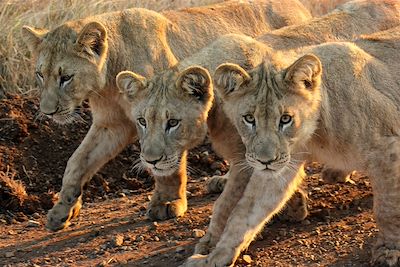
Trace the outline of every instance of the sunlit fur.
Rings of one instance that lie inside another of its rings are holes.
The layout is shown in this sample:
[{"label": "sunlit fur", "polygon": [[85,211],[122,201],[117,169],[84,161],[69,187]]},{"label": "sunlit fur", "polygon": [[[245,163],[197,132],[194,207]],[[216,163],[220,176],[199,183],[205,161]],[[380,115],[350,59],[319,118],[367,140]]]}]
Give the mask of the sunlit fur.
[{"label": "sunlit fur", "polygon": [[[191,8],[175,11],[167,11],[160,13],[140,8],[136,8],[89,17],[81,20],[71,21],[49,30],[23,26],[22,36],[36,60],[35,70],[41,92],[40,109],[59,123],[70,123],[76,115],[74,111],[84,100],[88,98],[93,117],[93,123],[86,137],[69,160],[64,175],[60,199],[48,214],[47,229],[58,230],[69,224],[69,220],[78,214],[83,185],[87,183],[96,171],[114,157],[128,144],[137,139],[136,128],[130,117],[130,103],[120,93],[115,83],[115,76],[122,70],[133,70],[146,77],[174,65],[179,60],[193,53],[208,44],[217,37],[227,33],[242,33],[253,37],[280,27],[304,21],[310,18],[310,14],[298,0],[271,0],[249,1],[229,1],[207,7]],[[148,209],[151,219],[164,219],[183,215],[187,208],[186,199],[186,164],[181,164],[178,172],[161,180],[156,179],[155,191]]]},{"label": "sunlit fur", "polygon": [[[278,53],[267,49],[263,62],[249,72],[234,64],[223,64],[217,69],[214,79],[218,94],[222,98],[223,108],[239,133],[252,160],[248,164],[256,168],[240,200],[230,197],[236,204],[215,247],[205,256],[195,255],[188,260],[186,266],[230,266],[251,241],[264,224],[282,207],[303,177],[302,164],[305,160],[318,160],[339,169],[348,170],[356,169],[365,171],[370,175],[374,193],[374,213],[379,231],[377,243],[372,252],[372,263],[398,267],[400,263],[400,152],[399,125],[398,121],[400,102],[400,56],[398,52],[400,48],[400,28],[396,27],[390,30],[362,37],[351,43],[338,42],[303,48],[295,52]],[[291,157],[275,169],[258,167],[253,161],[260,163],[275,161],[283,155]],[[283,114],[292,114],[294,123],[284,128],[279,126]],[[243,120],[244,114],[252,114],[256,120],[251,128]],[[232,195],[228,181],[226,191],[227,197]],[[224,203],[217,201],[216,210]]]}]

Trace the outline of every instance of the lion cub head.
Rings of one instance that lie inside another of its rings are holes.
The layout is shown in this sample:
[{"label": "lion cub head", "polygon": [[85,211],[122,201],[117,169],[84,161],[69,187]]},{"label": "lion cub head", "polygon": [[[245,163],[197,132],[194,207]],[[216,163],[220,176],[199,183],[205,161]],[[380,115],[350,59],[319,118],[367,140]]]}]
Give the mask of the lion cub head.
[{"label": "lion cub head", "polygon": [[108,49],[106,28],[98,22],[91,22],[83,26],[75,22],[76,23],[67,23],[51,31],[35,29],[27,26],[23,27],[22,34],[25,41],[32,53],[37,58],[35,71],[37,82],[41,90],[40,108],[41,112],[51,117],[56,121],[60,123],[66,123],[72,121],[76,110],[81,104],[86,99],[93,93],[96,93],[104,87],[106,80],[106,76],[105,61]]},{"label": "lion cub head", "polygon": [[207,115],[212,105],[213,95],[212,82],[208,71],[202,67],[194,66],[180,72],[174,69],[169,70],[148,80],[140,75],[127,71],[122,72],[117,75],[117,85],[132,104],[131,115],[135,119],[141,150],[140,158],[144,166],[151,170],[155,176],[168,176],[175,172],[179,167],[181,159],[186,155],[186,151],[196,145],[204,139],[207,129],[206,125]]},{"label": "lion cub head", "polygon": [[294,160],[296,148],[304,144],[315,130],[319,112],[319,105],[321,97],[319,88],[322,68],[319,59],[313,55],[305,55],[286,68],[272,61],[262,64],[249,72],[234,64],[223,64],[218,67],[215,73],[214,81],[218,94],[222,98],[224,110],[237,129],[246,147],[246,159],[249,165],[259,171],[280,171],[285,167],[289,167]]}]

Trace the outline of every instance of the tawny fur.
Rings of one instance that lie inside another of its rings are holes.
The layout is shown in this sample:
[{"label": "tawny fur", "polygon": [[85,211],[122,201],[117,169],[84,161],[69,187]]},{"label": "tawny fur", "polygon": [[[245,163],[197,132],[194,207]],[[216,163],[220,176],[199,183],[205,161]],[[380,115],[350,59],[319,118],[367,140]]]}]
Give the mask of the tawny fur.
[{"label": "tawny fur", "polygon": [[[302,165],[305,160],[317,160],[346,171],[354,169],[366,171],[370,175],[374,193],[374,213],[379,230],[377,243],[372,252],[372,263],[393,266],[400,266],[400,172],[399,163],[400,141],[399,136],[400,78],[400,26],[385,31],[361,37],[352,43],[338,42],[303,48],[297,51],[278,52],[260,44],[259,48],[264,55],[263,62],[248,72],[236,64],[223,64],[216,70],[214,84],[222,101],[224,110],[238,131],[245,147],[247,164],[254,170],[239,198],[236,196],[243,186],[241,179],[228,179],[225,189],[215,205],[215,210],[229,210],[229,217],[214,212],[209,230],[222,233],[214,248],[209,251],[209,244],[215,236],[207,233],[197,246],[197,252],[210,253],[206,255],[193,255],[184,266],[232,266],[242,250],[246,248],[265,223],[279,210],[294,191],[304,175]],[[244,36],[242,45],[250,41]],[[225,224],[224,229],[218,229]]]},{"label": "tawny fur", "polygon": [[[230,1],[212,6],[159,13],[143,9],[137,8],[90,17],[82,20],[68,22],[50,31],[44,29],[40,30],[25,26],[22,32],[25,41],[36,58],[36,70],[38,82],[42,87],[40,106],[42,112],[51,115],[57,122],[64,123],[73,120],[75,108],[88,98],[93,115],[93,123],[86,137],[69,160],[65,172],[59,201],[48,214],[47,229],[58,230],[66,226],[74,215],[78,214],[83,186],[99,168],[111,159],[136,138],[136,130],[129,117],[129,102],[120,95],[115,83],[115,75],[123,70],[128,69],[147,76],[173,65],[179,60],[204,46],[220,35],[228,33],[241,33],[253,36],[287,25],[304,21],[311,17],[309,13],[297,0],[274,1],[262,0],[260,1]],[[186,171],[184,169],[169,177],[156,178],[156,189],[149,207],[153,212],[153,219],[162,219],[182,215],[186,210]]]},{"label": "tawny fur", "polygon": [[[207,126],[214,149],[230,163],[234,172],[230,171],[229,176],[240,177],[240,183],[236,181],[238,185],[245,183],[250,178],[250,174],[244,165],[245,160],[244,149],[241,139],[221,108],[221,99],[216,97],[209,111],[209,103],[201,102],[190,96],[181,88],[176,86],[176,82],[182,71],[193,65],[199,65],[213,71],[219,64],[226,62],[234,62],[246,69],[250,69],[260,64],[265,56],[264,44],[248,37],[231,34],[222,37],[192,56],[182,61],[175,67],[150,79],[130,72],[123,72],[117,78],[118,83],[132,103],[132,118],[144,118],[147,122],[145,132],[139,138],[142,145],[142,156],[149,159],[163,159],[170,164],[172,159],[176,160],[167,167],[177,167],[181,163],[185,163],[184,152],[196,145],[205,137]],[[368,10],[380,10],[392,2],[383,0],[380,4],[372,3],[370,7],[365,1],[356,1],[348,4],[355,6],[359,3],[361,8],[355,8],[350,15],[337,10],[334,16],[329,14],[322,18],[309,21],[310,25],[319,25],[326,30],[326,35],[317,27],[314,32],[309,31],[314,26],[303,25],[307,32],[298,36],[292,35],[280,48],[300,46],[319,41],[352,37],[356,34],[356,28],[349,28],[349,32],[343,31],[338,37],[332,36],[332,32],[337,32],[337,14],[345,14],[341,25],[351,24],[358,15],[364,19]],[[211,223],[209,234],[204,238],[206,245],[198,248],[196,252],[207,252],[209,248],[214,246],[224,228],[224,222],[228,217],[233,207],[243,193],[244,187],[237,186],[237,191],[231,195],[222,194],[215,206],[214,214],[217,214],[218,223]],[[304,194],[300,193],[290,203],[289,216],[296,220],[304,219],[307,214]],[[384,29],[399,22],[399,18],[395,15],[383,17],[381,21],[377,21],[373,16],[359,24],[361,34],[368,30],[363,24],[373,24]],[[179,128],[175,130],[174,135],[166,134],[165,126],[171,118],[181,120]],[[226,182],[226,177],[219,177],[210,181],[211,191],[219,190]],[[286,28],[289,33],[293,32],[292,27],[286,27],[280,30],[273,31],[271,35],[278,31],[283,36]],[[389,5],[392,13],[396,14],[397,5]],[[226,202],[226,197],[235,199],[235,201]],[[205,95],[213,92],[207,92],[208,87],[203,89]],[[158,164],[160,168],[162,160]]]}]

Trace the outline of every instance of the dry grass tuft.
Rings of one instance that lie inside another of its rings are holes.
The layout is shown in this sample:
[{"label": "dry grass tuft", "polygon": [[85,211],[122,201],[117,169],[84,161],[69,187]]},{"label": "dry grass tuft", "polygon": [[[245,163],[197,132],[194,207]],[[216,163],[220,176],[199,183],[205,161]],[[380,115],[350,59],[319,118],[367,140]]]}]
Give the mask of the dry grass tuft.
[{"label": "dry grass tuft", "polygon": [[6,198],[2,200],[4,201],[9,201],[10,206],[12,201],[17,203],[12,203],[13,205],[17,205],[21,206],[28,197],[25,187],[22,183],[22,182],[18,180],[14,180],[16,173],[12,173],[7,170],[6,172],[0,171],[0,192],[2,196],[1,198]]},{"label": "dry grass tuft", "polygon": [[[68,20],[77,19],[106,12],[119,10],[134,7],[143,7],[159,11],[167,9],[173,9],[185,7],[204,5],[224,1],[222,0],[111,0],[65,0],[61,1],[57,0],[4,0],[0,2],[0,100],[2,92],[14,92],[27,93],[32,91],[35,87],[30,56],[25,45],[22,41],[20,32],[23,25],[31,25],[37,27],[52,28]],[[300,0],[316,15],[323,14],[330,10],[338,4],[348,0]]]}]

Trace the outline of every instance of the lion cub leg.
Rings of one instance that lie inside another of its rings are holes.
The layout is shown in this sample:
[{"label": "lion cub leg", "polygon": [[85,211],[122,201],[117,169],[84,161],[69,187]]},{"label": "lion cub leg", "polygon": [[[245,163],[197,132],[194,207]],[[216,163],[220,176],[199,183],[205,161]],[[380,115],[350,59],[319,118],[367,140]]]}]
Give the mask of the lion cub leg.
[{"label": "lion cub leg", "polygon": [[380,146],[382,150],[370,154],[368,170],[371,175],[371,183],[373,188],[374,200],[373,209],[378,229],[379,229],[377,242],[372,252],[372,264],[382,266],[400,266],[400,139],[390,138],[385,145]]},{"label": "lion cub leg", "polygon": [[244,170],[242,165],[236,166],[238,165],[233,164],[230,169],[230,176],[227,180],[227,183],[222,193],[214,204],[212,216],[208,229],[204,237],[201,238],[195,248],[195,254],[208,254],[212,248],[216,245],[220,237],[224,230],[226,222],[235,206],[242,196],[252,173],[252,168],[246,168]]},{"label": "lion cub leg", "polygon": [[[308,199],[307,193],[303,190],[299,188],[288,201],[285,207],[279,216],[279,218],[293,222],[299,222],[305,219],[308,215],[308,209],[307,205]],[[209,193],[221,193],[223,190],[229,176],[229,171],[225,175],[221,176],[214,176],[210,178],[207,182],[207,188]]]},{"label": "lion cub leg", "polygon": [[162,176],[154,177],[155,181],[155,189],[151,198],[147,211],[147,216],[152,220],[164,220],[177,217],[183,216],[187,209],[187,205],[186,190],[187,183],[186,164],[187,164],[186,157],[187,153],[185,152],[181,159],[179,170],[173,174],[169,176]]},{"label": "lion cub leg", "polygon": [[298,166],[297,173],[291,169],[285,169],[279,174],[272,174],[268,177],[262,172],[254,171],[242,197],[239,201],[229,217],[222,235],[215,248],[208,256],[200,255],[195,255],[188,259],[185,266],[195,266],[197,267],[214,266],[218,267],[223,266],[233,266],[234,263],[240,252],[247,248],[250,243],[268,220],[281,209],[295,191],[305,174],[302,166]]},{"label": "lion cub leg", "polygon": [[[82,205],[82,191],[83,185],[89,181],[92,176],[98,169],[115,156],[129,143],[136,134],[134,128],[130,128],[125,126],[110,128],[99,127],[94,123],[83,141],[68,161],[58,202],[54,206],[47,214],[47,221],[46,228],[52,231],[60,230],[70,225],[70,220],[77,216]],[[118,132],[118,137],[114,134]]]}]

